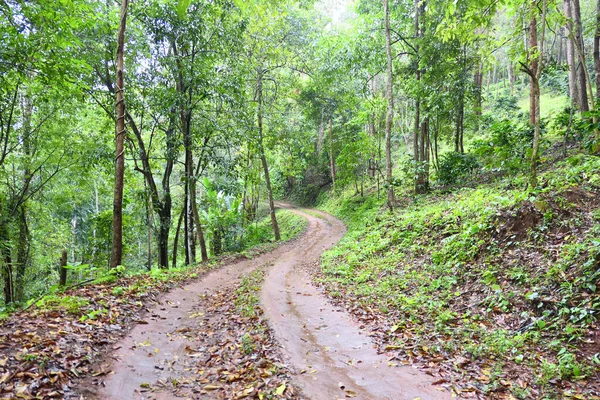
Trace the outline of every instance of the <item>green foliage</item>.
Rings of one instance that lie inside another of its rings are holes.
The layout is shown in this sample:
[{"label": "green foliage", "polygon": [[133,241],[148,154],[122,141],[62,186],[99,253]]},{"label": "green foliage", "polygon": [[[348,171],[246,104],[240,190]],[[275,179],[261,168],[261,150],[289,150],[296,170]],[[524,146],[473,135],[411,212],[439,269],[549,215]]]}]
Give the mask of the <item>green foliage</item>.
[{"label": "green foliage", "polygon": [[[246,249],[256,246],[260,244],[274,240],[271,225],[270,216],[264,216],[261,220],[247,226],[243,240],[243,248]],[[299,216],[288,210],[277,210],[276,213],[281,233],[281,237],[282,241],[286,241],[295,238],[305,230],[307,226],[307,221],[303,217]]]},{"label": "green foliage", "polygon": [[443,155],[440,160],[437,172],[437,180],[443,185],[455,185],[459,180],[468,178],[480,168],[480,165],[477,159],[474,155],[467,153],[466,154],[454,152],[450,152]]},{"label": "green foliage", "polygon": [[80,315],[89,304],[89,300],[81,297],[73,296],[48,295],[37,301],[36,306],[43,311],[63,311],[75,315]]},{"label": "green foliage", "polygon": [[[579,155],[567,159],[540,175],[546,186],[539,192],[523,192],[525,175],[472,189],[460,189],[449,194],[421,197],[391,213],[382,210],[382,202],[373,194],[364,199],[353,196],[351,189],[334,196],[321,196],[321,207],[343,218],[348,224],[348,234],[338,245],[323,255],[321,280],[329,294],[360,308],[371,309],[390,316],[390,323],[413,335],[412,343],[427,347],[429,356],[447,358],[503,359],[527,369],[544,390],[553,390],[556,379],[576,381],[587,375],[593,366],[592,360],[579,354],[577,350],[596,323],[600,302],[596,301],[600,226],[597,205],[583,209],[577,194],[588,199],[600,186],[600,179],[595,178],[600,167],[598,157]],[[541,218],[529,228],[516,228],[530,215],[515,212],[527,209],[527,204],[537,205],[539,214],[553,213],[553,219]],[[581,232],[553,245],[553,255],[549,255],[545,246],[555,233],[576,225]],[[514,256],[520,252],[535,255],[534,262]],[[526,397],[526,391],[514,389],[514,397]],[[494,380],[490,378],[486,390],[494,391]],[[509,366],[499,366],[498,377],[503,375]],[[512,328],[504,320],[516,321]],[[510,189],[509,183],[516,184],[516,189]],[[583,224],[581,213],[587,215]]]},{"label": "green foliage", "polygon": [[488,129],[488,137],[483,139],[476,140],[473,144],[473,154],[477,155],[488,168],[514,172],[523,170],[526,167],[533,137],[533,128],[525,122],[519,122],[512,120],[503,120],[493,123]]}]

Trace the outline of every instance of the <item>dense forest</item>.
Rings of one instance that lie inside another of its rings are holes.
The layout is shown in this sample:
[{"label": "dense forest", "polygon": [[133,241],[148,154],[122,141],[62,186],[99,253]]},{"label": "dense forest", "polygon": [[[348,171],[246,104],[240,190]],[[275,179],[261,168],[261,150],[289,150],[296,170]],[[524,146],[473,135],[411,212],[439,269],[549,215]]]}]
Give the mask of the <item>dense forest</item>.
[{"label": "dense forest", "polygon": [[[390,367],[412,365],[434,377],[437,393],[474,398],[598,398],[600,394],[600,334],[598,330],[600,255],[600,0],[329,0],[296,2],[289,0],[192,0],[48,1],[0,0],[0,261],[3,292],[0,313],[0,395],[12,398],[78,397],[75,380],[108,375],[93,359],[135,325],[159,295],[240,260],[264,260],[262,267],[217,290],[202,313],[238,321],[236,356],[220,355],[236,368],[256,362],[254,353],[277,366],[275,348],[285,335],[267,304],[295,304],[295,300],[268,301],[280,252],[303,241],[320,245],[306,248],[306,274],[320,291],[309,295],[347,311],[387,358]],[[312,392],[304,380],[318,368],[298,366],[290,355],[289,368],[280,365],[275,373],[258,364],[235,380],[207,373],[198,390],[225,398],[336,398]],[[390,398],[355,389],[341,377],[332,384],[341,397]],[[58,340],[43,328],[51,320],[80,332]],[[324,245],[315,238],[323,232],[341,242]],[[233,328],[220,321],[209,332],[228,332]]]}]

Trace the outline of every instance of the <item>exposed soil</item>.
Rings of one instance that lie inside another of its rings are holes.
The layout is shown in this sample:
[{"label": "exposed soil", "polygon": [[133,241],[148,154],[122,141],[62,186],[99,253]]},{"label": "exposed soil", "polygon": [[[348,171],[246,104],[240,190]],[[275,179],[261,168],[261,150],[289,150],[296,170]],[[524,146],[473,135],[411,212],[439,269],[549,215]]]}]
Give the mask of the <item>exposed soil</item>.
[{"label": "exposed soil", "polygon": [[[244,275],[262,266],[270,265],[263,287],[261,302],[274,338],[278,341],[283,361],[291,371],[293,381],[288,384],[292,391],[296,386],[310,399],[360,398],[365,399],[434,399],[451,398],[448,393],[433,385],[435,379],[411,367],[397,365],[390,362],[386,354],[378,354],[369,337],[349,315],[331,305],[323,294],[312,285],[308,274],[302,267],[314,263],[325,249],[335,244],[344,235],[345,227],[341,222],[325,214],[314,216],[298,210],[293,210],[308,220],[308,231],[301,237],[257,258],[231,264],[209,274],[195,282],[166,294],[159,304],[148,310],[146,318],[114,347],[114,353],[109,356],[111,374],[90,381],[84,396],[90,398],[113,399],[168,399],[183,395],[195,398],[218,397],[218,391],[205,391],[201,386],[184,394],[178,389],[163,383],[176,381],[189,382],[186,378],[202,369],[202,356],[209,357],[210,350],[199,345],[207,340],[198,337],[198,325],[205,325],[204,334],[220,328],[217,322],[219,315],[207,300],[221,296]],[[192,366],[189,360],[191,356],[199,357]],[[279,207],[294,208],[282,203]],[[273,356],[274,348],[268,355]],[[215,366],[213,361],[208,367]]]},{"label": "exposed soil", "polygon": [[[143,324],[137,324],[123,340],[113,347],[115,351],[110,357],[112,361],[109,369],[113,371],[109,376],[99,382],[99,386],[87,393],[88,397],[103,399],[138,399],[155,398],[157,393],[147,394],[142,388],[156,385],[159,381],[164,382],[174,379],[184,374],[185,363],[178,360],[185,360],[186,348],[195,348],[195,338],[185,335],[185,331],[192,330],[197,322],[194,318],[189,318],[195,313],[202,312],[196,308],[202,297],[210,294],[217,288],[229,285],[237,281],[244,275],[259,267],[272,262],[295,246],[293,241],[254,259],[237,262],[223,267],[188,285],[170,292],[163,297],[159,303],[149,310]],[[160,398],[172,398],[164,395]]]},{"label": "exposed soil", "polygon": [[349,315],[331,304],[324,295],[312,284],[306,269],[315,262],[324,250],[334,245],[344,234],[345,228],[341,222],[327,214],[319,213],[320,218],[296,210],[309,221],[308,233],[296,247],[278,259],[270,269],[263,288],[262,303],[276,338],[282,346],[283,355],[292,368],[294,380],[310,399],[334,399],[346,397],[355,397],[363,399],[441,399],[450,398],[449,394],[432,385],[435,379],[411,367],[399,366],[389,361],[385,354],[378,354],[371,339]]}]

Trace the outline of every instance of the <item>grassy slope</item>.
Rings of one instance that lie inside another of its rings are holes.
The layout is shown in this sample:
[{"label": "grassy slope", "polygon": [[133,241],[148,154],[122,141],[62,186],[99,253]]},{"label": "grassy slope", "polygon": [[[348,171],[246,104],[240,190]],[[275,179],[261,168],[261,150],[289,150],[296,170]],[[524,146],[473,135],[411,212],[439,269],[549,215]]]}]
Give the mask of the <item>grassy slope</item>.
[{"label": "grassy slope", "polygon": [[600,245],[600,158],[576,156],[556,166],[541,177],[544,187],[540,192],[524,192],[525,178],[521,177],[471,189],[461,189],[449,194],[433,194],[413,200],[409,199],[392,214],[382,209],[383,201],[373,196],[361,198],[348,191],[337,197],[323,199],[321,207],[345,220],[350,228],[340,245],[323,255],[320,278],[330,294],[348,306],[366,322],[375,318],[374,330],[382,345],[397,348],[400,359],[441,373],[455,392],[464,395],[489,395],[501,398],[561,398],[569,394],[585,396],[598,395],[598,337],[594,335],[600,304],[597,292]]}]

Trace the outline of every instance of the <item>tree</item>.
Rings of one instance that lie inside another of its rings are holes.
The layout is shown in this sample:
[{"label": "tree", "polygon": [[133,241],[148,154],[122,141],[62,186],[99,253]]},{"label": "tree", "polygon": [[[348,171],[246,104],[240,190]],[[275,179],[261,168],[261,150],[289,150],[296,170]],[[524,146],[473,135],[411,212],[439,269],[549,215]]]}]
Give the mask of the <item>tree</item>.
[{"label": "tree", "polygon": [[532,0],[530,10],[531,20],[529,32],[529,47],[527,55],[529,65],[522,63],[523,71],[529,75],[531,80],[531,106],[533,107],[530,113],[533,117],[534,131],[531,159],[529,182],[532,188],[536,188],[538,184],[537,170],[537,166],[539,158],[539,149],[541,129],[540,102],[540,79],[544,66],[544,49],[547,11],[548,7],[547,0],[542,0],[542,12],[540,22],[542,31],[538,46],[537,27],[537,17],[538,13],[537,4],[537,0]]},{"label": "tree", "polygon": [[597,102],[596,106],[600,105],[600,0],[598,0],[596,8],[596,22],[595,26],[594,47],[593,53],[594,63],[596,78],[596,94]]},{"label": "tree", "polygon": [[111,267],[116,267],[122,264],[123,250],[123,198],[124,182],[125,160],[125,141],[126,131],[125,126],[126,110],[124,92],[125,88],[124,83],[124,52],[126,25],[128,6],[128,0],[121,0],[121,5],[119,25],[117,37],[116,88],[115,87],[116,105],[116,125],[115,144],[116,148],[115,169],[114,197],[113,206],[113,238],[111,262]]},{"label": "tree", "polygon": [[387,84],[386,89],[387,107],[385,143],[386,163],[386,176],[388,207],[391,211],[393,209],[395,200],[392,171],[391,139],[394,114],[393,74],[393,61],[391,43],[390,24],[390,20],[389,0],[383,0],[385,25],[386,50],[387,66]]}]

